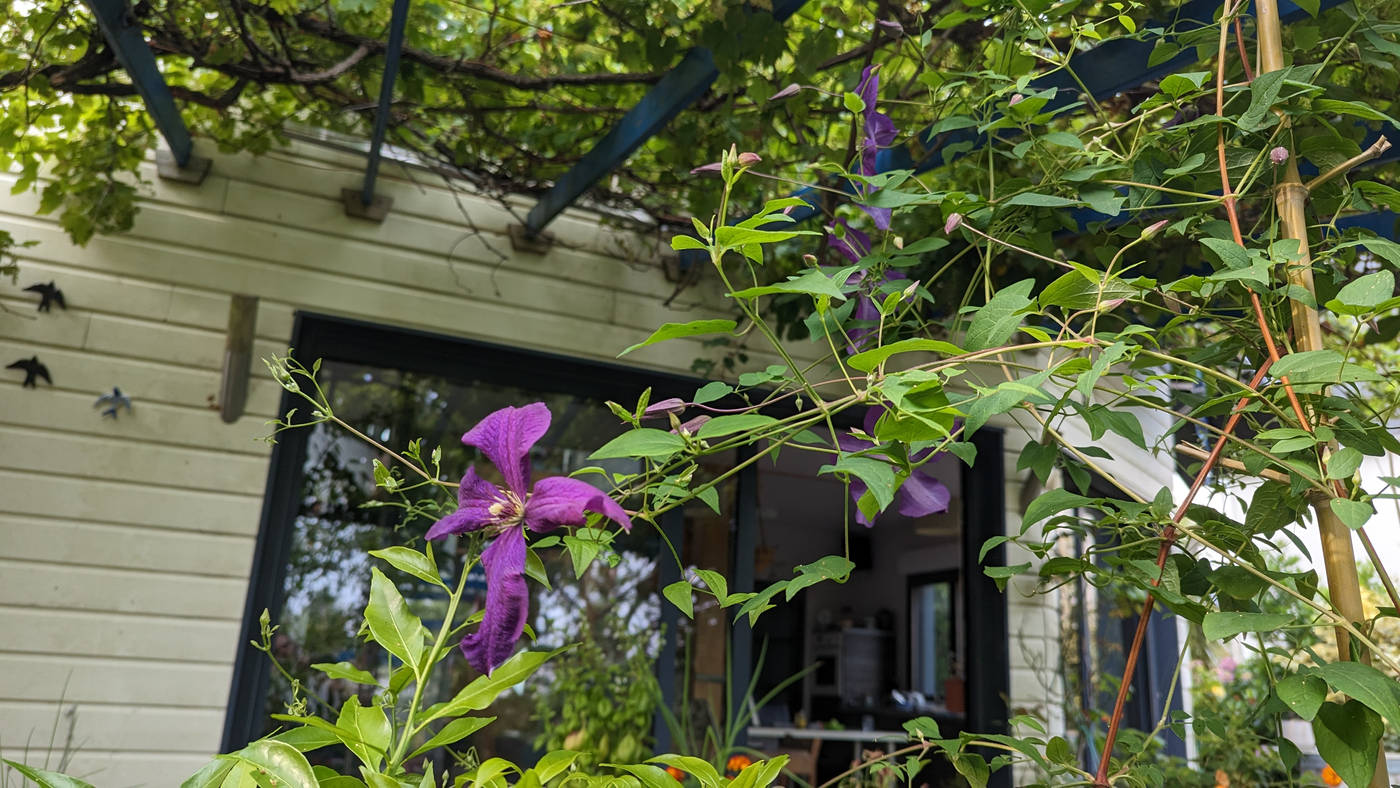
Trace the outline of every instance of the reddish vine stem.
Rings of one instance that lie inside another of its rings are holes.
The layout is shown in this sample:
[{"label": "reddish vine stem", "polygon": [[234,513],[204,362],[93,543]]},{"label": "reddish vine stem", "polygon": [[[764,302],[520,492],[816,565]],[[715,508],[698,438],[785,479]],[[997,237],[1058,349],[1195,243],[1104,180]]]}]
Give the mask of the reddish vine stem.
[{"label": "reddish vine stem", "polygon": [[[1094,784],[1096,788],[1109,788],[1108,772],[1112,751],[1121,722],[1128,692],[1144,642],[1147,622],[1155,605],[1155,595],[1148,592],[1125,663]],[[1166,561],[1176,537],[1175,525],[1182,520],[1208,475],[1218,461],[1226,443],[1237,425],[1249,398],[1239,400],[1213,449],[1195,478],[1185,498],[1162,533],[1156,565],[1158,576],[1151,581],[1154,588],[1159,586]],[[1235,242],[1243,247],[1243,236],[1236,208],[1236,198],[1229,179],[1223,126],[1217,126],[1218,165],[1221,178],[1223,202]],[[1252,311],[1268,353],[1267,357],[1256,372],[1248,388],[1257,389],[1267,371],[1280,357],[1258,294],[1251,288],[1249,292]],[[1218,48],[1216,83],[1216,113],[1224,117],[1224,76],[1231,16],[1236,6],[1227,1],[1223,9]],[[1289,381],[1285,377],[1282,382],[1291,405],[1300,422],[1310,429],[1311,425]],[[1251,74],[1240,23],[1237,17],[1234,22],[1237,43],[1247,76]]]},{"label": "reddish vine stem", "polygon": [[[1218,439],[1201,468],[1197,473],[1185,498],[1180,504],[1162,533],[1156,565],[1159,575],[1150,582],[1154,588],[1160,585],[1162,571],[1176,537],[1175,525],[1181,522],[1208,475],[1220,459],[1228,439],[1232,434],[1251,398],[1246,395],[1237,402]],[[1143,645],[1147,623],[1155,604],[1155,595],[1149,592],[1143,607],[1130,649],[1127,655],[1122,678],[1115,702],[1094,784],[1095,788],[1109,788],[1107,777],[1111,753],[1122,718],[1131,681]],[[1256,372],[1249,385],[1249,389],[1256,389],[1273,363],[1266,359]]]}]

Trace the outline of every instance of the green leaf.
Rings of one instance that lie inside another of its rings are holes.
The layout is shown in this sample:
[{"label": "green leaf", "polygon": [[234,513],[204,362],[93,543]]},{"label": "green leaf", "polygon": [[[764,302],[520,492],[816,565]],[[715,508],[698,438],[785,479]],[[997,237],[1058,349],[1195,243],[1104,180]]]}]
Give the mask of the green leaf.
[{"label": "green leaf", "polygon": [[328,730],[308,725],[298,727],[287,730],[275,735],[270,738],[290,744],[303,753],[339,743],[340,738]]},{"label": "green leaf", "polygon": [[854,354],[847,359],[847,364],[858,371],[869,372],[893,355],[911,352],[922,352],[935,353],[947,356],[956,356],[965,353],[962,349],[948,342],[938,340],[911,338]]},{"label": "green leaf", "polygon": [[695,569],[695,573],[704,583],[706,587],[717,599],[721,605],[726,605],[729,596],[728,592],[727,581],[723,575],[717,571],[704,569]]},{"label": "green leaf", "polygon": [[346,661],[335,663],[315,663],[309,666],[333,679],[344,679],[359,684],[374,686],[378,685],[377,679],[370,673],[358,668]]},{"label": "green leaf", "polygon": [[290,786],[317,786],[317,780],[304,755],[291,745],[276,740],[264,739],[252,743],[239,751],[219,757],[255,767],[251,770],[254,781],[262,788],[286,788]]},{"label": "green leaf", "polygon": [[874,458],[842,454],[835,464],[823,466],[818,473],[845,473],[855,476],[865,483],[870,493],[874,496],[881,512],[892,503],[896,486],[894,471],[888,463]]},{"label": "green leaf", "polygon": [[1004,381],[989,392],[983,392],[973,400],[971,405],[966,408],[964,436],[970,436],[988,422],[992,416],[1009,411],[1024,402],[1044,402],[1050,399],[1041,388],[1049,376],[1052,370],[1043,370],[1033,375],[1013,381]]},{"label": "green leaf", "polygon": [[370,555],[382,559],[399,570],[430,583],[446,589],[446,585],[442,581],[434,560],[424,553],[402,546],[397,546],[384,549],[368,551]]},{"label": "green leaf", "polygon": [[[233,762],[220,758],[216,758],[203,766],[199,771],[182,782],[180,788],[220,788],[235,765]],[[58,788],[58,784],[42,782],[34,777],[21,771],[27,777],[41,788]],[[19,764],[6,760],[2,762],[19,769]],[[78,783],[77,786],[86,786],[86,783]]]},{"label": "green leaf", "polygon": [[1269,371],[1270,375],[1277,378],[1289,377],[1290,382],[1301,384],[1314,383],[1325,384],[1354,381],[1374,382],[1382,380],[1375,372],[1355,362],[1345,363],[1343,357],[1336,350],[1320,350],[1297,352],[1285,356],[1272,366]]},{"label": "green leaf", "polygon": [[1325,703],[1318,711],[1312,726],[1319,755],[1334,769],[1347,785],[1360,787],[1369,785],[1378,763],[1380,740],[1385,730],[1380,717],[1373,711],[1355,700],[1349,700],[1345,704]]},{"label": "green leaf", "polygon": [[692,321],[684,323],[664,323],[642,342],[632,345],[619,353],[618,357],[626,355],[640,348],[653,344],[672,339],[702,335],[732,332],[736,327],[736,321],[724,319],[708,319]]},{"label": "green leaf", "polygon": [[678,435],[652,428],[638,428],[625,433],[610,441],[590,455],[590,459],[600,459],[642,457],[656,459],[665,459],[684,449],[686,441]]},{"label": "green leaf", "polygon": [[392,733],[390,724],[382,708],[376,705],[367,707],[362,706],[357,695],[351,695],[343,705],[335,726],[351,735],[343,741],[347,748],[371,771],[377,771],[387,754]]},{"label": "green leaf", "polygon": [[718,400],[728,395],[734,391],[733,387],[725,383],[718,381],[712,381],[699,388],[694,395],[692,401],[696,404],[703,404]]},{"label": "green leaf", "polygon": [[1382,270],[1361,277],[1345,285],[1337,294],[1336,298],[1326,303],[1328,308],[1340,314],[1357,315],[1367,314],[1393,297],[1395,286],[1395,278],[1390,270]]},{"label": "green leaf", "polygon": [[1314,110],[1321,113],[1346,115],[1363,118],[1367,120],[1384,121],[1393,125],[1400,126],[1395,119],[1388,115],[1363,102],[1347,100],[1320,98],[1313,98],[1312,105]]},{"label": "green leaf", "polygon": [[1238,124],[1243,131],[1255,131],[1272,124],[1274,118],[1270,111],[1276,102],[1283,83],[1290,73],[1290,69],[1281,69],[1259,75],[1250,83],[1251,99],[1250,107],[1239,117]]},{"label": "green leaf", "polygon": [[704,250],[708,248],[705,243],[699,239],[685,234],[681,234],[674,236],[671,240],[671,248],[676,251],[697,250]]},{"label": "green leaf", "polygon": [[421,620],[411,612],[396,586],[377,567],[372,569],[370,596],[364,616],[374,640],[409,666],[417,666],[421,659],[424,648]]},{"label": "green leaf", "polygon": [[1334,662],[1319,666],[1316,671],[1332,688],[1364,704],[1385,718],[1394,726],[1400,729],[1400,683],[1373,667],[1360,662]]},{"label": "green leaf", "polygon": [[1248,251],[1242,246],[1230,240],[1217,238],[1202,238],[1201,243],[1217,256],[1227,269],[1247,269],[1251,263]]},{"label": "green leaf", "polygon": [[1331,509],[1346,526],[1354,530],[1361,528],[1366,524],[1374,513],[1374,511],[1369,503],[1341,498],[1331,499]]},{"label": "green leaf", "polygon": [[697,757],[669,754],[656,756],[650,759],[646,763],[661,763],[667,766],[671,766],[696,777],[703,788],[721,788],[721,777],[711,764]]},{"label": "green leaf", "polygon": [[648,764],[620,764],[610,765],[627,772],[639,780],[643,788],[683,788],[681,784],[662,768]]},{"label": "green leaf", "polygon": [[1080,200],[1073,199],[1052,195],[1033,192],[1022,192],[1004,201],[1001,205],[1014,206],[1024,206],[1056,208],[1081,204]]},{"label": "green leaf", "polygon": [[778,423],[777,419],[767,415],[750,413],[751,414],[740,414],[724,415],[713,418],[701,425],[697,433],[697,437],[706,440],[732,434],[756,429]]},{"label": "green leaf", "polygon": [[1292,711],[1304,720],[1312,720],[1323,703],[1328,691],[1326,682],[1317,676],[1308,674],[1293,674],[1280,681],[1275,689],[1279,697]]},{"label": "green leaf", "polygon": [[790,602],[799,591],[824,581],[832,581],[843,582],[855,567],[854,563],[841,556],[826,556],[815,562],[796,567],[796,576],[788,581],[784,589],[785,599]]},{"label": "green leaf", "polygon": [[411,759],[437,748],[446,746],[456,742],[470,735],[496,719],[496,717],[459,717],[446,724],[435,734],[411,753],[407,758]]},{"label": "green leaf", "polygon": [[1038,297],[1038,302],[1042,307],[1051,305],[1072,311],[1091,309],[1107,301],[1131,297],[1137,292],[1134,288],[1118,279],[1111,279],[1102,283],[1090,279],[1087,272],[1076,270],[1062,275],[1045,287]]},{"label": "green leaf", "polygon": [[[55,772],[35,768],[7,759],[2,761],[41,788],[93,788],[92,784]],[[197,774],[182,784],[182,788],[193,785],[201,788],[206,785],[214,785],[214,783],[190,782],[204,774],[210,768],[207,766]]]},{"label": "green leaf", "polygon": [[1327,478],[1337,480],[1351,478],[1361,466],[1364,456],[1359,450],[1349,447],[1343,447],[1329,457],[1327,465]]},{"label": "green leaf", "polygon": [[776,231],[732,226],[724,226],[716,230],[716,243],[722,247],[735,248],[751,244],[768,244],[787,240],[802,235],[817,235],[815,231],[791,230]]},{"label": "green leaf", "polygon": [[1271,632],[1294,622],[1294,617],[1288,614],[1272,613],[1229,612],[1209,612],[1205,616],[1201,627],[1207,640],[1223,640],[1245,632]]},{"label": "green leaf", "polygon": [[689,618],[693,618],[693,588],[689,581],[683,579],[667,585],[662,590],[663,596],[670,601]]},{"label": "green leaf", "polygon": [[1246,513],[1244,525],[1249,533],[1269,535],[1296,521],[1299,512],[1289,495],[1289,485],[1276,481],[1265,481],[1256,490]]},{"label": "green leaf", "polygon": [[1159,87],[1160,91],[1175,99],[1201,88],[1205,81],[1211,76],[1211,72],[1205,71],[1198,71],[1194,72],[1181,72],[1169,75],[1161,80]]},{"label": "green leaf", "polygon": [[1021,321],[1020,312],[1032,304],[1030,293],[1035,283],[1033,279],[1024,279],[1000,290],[983,306],[978,309],[972,320],[963,343],[968,350],[977,351],[1004,345],[1015,332]]},{"label": "green leaf", "polygon": [[425,713],[424,720],[432,720],[447,716],[461,716],[468,712],[485,709],[493,703],[499,694],[529,677],[546,661],[573,646],[567,646],[550,652],[536,651],[523,651],[513,656],[488,675],[479,677],[465,686],[451,700],[431,708]]},{"label": "green leaf", "polygon": [[815,296],[824,296],[839,300],[845,300],[846,296],[841,289],[849,278],[860,267],[850,266],[836,271],[834,275],[829,276],[820,269],[810,269],[781,283],[749,288],[733,292],[732,296],[738,298],[755,298],[761,296],[782,293],[800,293]]},{"label": "green leaf", "polygon": [[1076,389],[1086,400],[1091,399],[1094,387],[1103,374],[1127,352],[1129,345],[1125,342],[1119,341],[1100,352],[1089,371],[1081,375],[1076,383]]}]

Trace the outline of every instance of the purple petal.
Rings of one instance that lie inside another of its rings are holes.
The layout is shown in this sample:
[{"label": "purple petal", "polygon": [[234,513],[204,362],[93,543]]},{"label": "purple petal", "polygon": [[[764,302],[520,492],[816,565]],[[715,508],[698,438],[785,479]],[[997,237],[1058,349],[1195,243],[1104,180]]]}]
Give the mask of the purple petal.
[{"label": "purple petal", "polygon": [[844,219],[837,219],[838,223],[844,230],[844,234],[840,237],[833,232],[834,226],[828,228],[828,241],[831,246],[854,263],[859,263],[862,258],[867,255],[872,247],[871,238],[867,235],[849,226]]},{"label": "purple petal", "polygon": [[481,560],[486,573],[487,592],[483,618],[476,630],[462,639],[460,647],[468,662],[480,672],[488,674],[509,658],[522,634],[528,612],[529,596],[524,574],[526,559],[526,545],[522,528],[512,527],[502,532],[482,553]]},{"label": "purple petal", "polygon": [[458,492],[459,506],[456,512],[443,518],[433,525],[426,534],[426,538],[430,540],[440,539],[450,534],[460,534],[479,529],[493,522],[496,518],[490,510],[492,505],[504,502],[504,495],[494,484],[479,477],[473,468],[469,468],[463,477]]},{"label": "purple petal", "polygon": [[892,209],[888,208],[883,208],[861,205],[860,207],[871,219],[876,228],[882,230],[889,230],[891,223],[892,213]]},{"label": "purple petal", "polygon": [[943,483],[920,470],[915,470],[905,481],[897,493],[897,502],[899,513],[909,517],[919,517],[947,511],[951,498],[951,493]]},{"label": "purple petal", "polygon": [[567,477],[548,477],[537,482],[526,505],[525,522],[529,528],[537,532],[546,532],[561,526],[583,526],[586,521],[586,511],[600,514],[630,530],[631,526],[630,518],[620,505],[591,485],[580,480]]},{"label": "purple petal", "polygon": [[867,113],[873,110],[877,100],[879,84],[878,70],[879,65],[872,64],[864,67],[856,92],[863,102]]},{"label": "purple petal", "polygon": [[883,148],[891,145],[897,137],[897,130],[892,120],[885,114],[877,112],[867,114],[865,126],[865,133],[868,146]]},{"label": "purple petal", "polygon": [[857,504],[855,507],[855,518],[856,522],[863,526],[868,528],[873,527],[873,521],[867,519],[859,507],[858,502],[868,489],[865,483],[857,478],[852,477],[849,486],[850,493],[852,501]]},{"label": "purple petal", "polygon": [[478,448],[501,472],[509,488],[523,496],[529,489],[530,466],[529,449],[548,431],[551,420],[550,412],[544,403],[533,403],[519,408],[507,407],[489,414],[462,437],[462,443]]}]

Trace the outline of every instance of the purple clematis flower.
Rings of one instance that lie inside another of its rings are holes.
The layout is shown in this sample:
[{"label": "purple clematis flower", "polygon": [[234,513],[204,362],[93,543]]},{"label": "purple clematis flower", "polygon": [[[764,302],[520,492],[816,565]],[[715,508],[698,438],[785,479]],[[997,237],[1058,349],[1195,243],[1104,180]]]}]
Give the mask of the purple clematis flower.
[{"label": "purple clematis flower", "polygon": [[[898,511],[908,517],[919,517],[947,511],[951,500],[951,494],[947,487],[926,469],[926,464],[917,466],[896,492],[895,503]],[[867,450],[874,446],[870,439],[859,437],[849,432],[837,436],[837,443],[842,451],[851,452]],[[873,436],[876,423],[884,411],[883,407],[872,407],[867,410],[863,425],[866,435]],[[858,502],[867,490],[867,486],[857,478],[851,478],[850,491],[853,500]],[[921,463],[933,453],[931,448],[916,453],[910,457],[911,463]],[[867,527],[873,526],[873,521],[867,519],[857,506],[856,515],[857,522]]]},{"label": "purple clematis flower", "polygon": [[583,526],[588,512],[598,513],[630,530],[631,520],[621,506],[592,485],[569,477],[547,477],[531,485],[530,449],[549,429],[552,414],[542,402],[519,407],[507,407],[489,414],[461,438],[464,444],[478,448],[499,470],[505,482],[504,490],[479,476],[469,467],[459,486],[459,509],[431,526],[425,537],[431,540],[481,530],[495,538],[480,557],[488,581],[484,617],[477,629],[462,639],[460,647],[468,662],[477,670],[488,674],[509,657],[522,633],[527,618],[529,599],[524,573],[526,561],[526,528],[541,534],[563,526]]},{"label": "purple clematis flower", "polygon": [[[863,126],[860,144],[860,164],[858,170],[861,175],[877,175],[876,159],[879,149],[888,147],[894,142],[897,132],[892,120],[876,109],[878,97],[879,80],[877,72],[878,65],[871,65],[864,69],[856,92],[864,104],[863,117]],[[861,206],[879,230],[888,230],[893,209]],[[870,189],[862,196],[869,196],[875,189]]]},{"label": "purple clematis flower", "polygon": [[[834,227],[828,227],[828,241],[831,247],[856,264],[872,250],[869,236],[851,227],[841,218],[837,222],[845,229],[844,236],[835,235]],[[879,310],[873,295],[888,281],[908,278],[903,273],[891,270],[885,272],[880,282],[870,291],[858,297],[852,317],[855,321],[872,323],[879,320]],[[851,329],[847,332],[850,342],[846,352],[853,354],[863,349],[864,340],[875,330],[867,325]],[[860,271],[851,275],[845,284],[856,285],[863,283],[867,272]]]}]

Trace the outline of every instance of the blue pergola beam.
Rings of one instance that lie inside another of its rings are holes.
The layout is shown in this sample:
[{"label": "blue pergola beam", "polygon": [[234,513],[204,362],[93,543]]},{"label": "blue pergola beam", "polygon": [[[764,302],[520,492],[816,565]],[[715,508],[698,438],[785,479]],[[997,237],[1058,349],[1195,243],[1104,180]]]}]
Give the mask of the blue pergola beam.
[{"label": "blue pergola beam", "polygon": [[400,61],[410,0],[394,0],[392,11],[380,92],[360,200],[363,206],[371,206],[374,202],[374,189],[380,162],[382,146],[386,135]]},{"label": "blue pergola beam", "polygon": [[141,29],[125,0],[85,0],[97,19],[99,27],[120,64],[127,73],[166,142],[177,165],[184,167],[190,163],[193,152],[191,136],[179,113],[170,90],[158,69],[155,57],[145,39]]},{"label": "blue pergola beam", "polygon": [[[528,214],[524,224],[526,238],[536,237],[554,218],[601,178],[628,159],[641,145],[664,128],[673,119],[705,94],[720,73],[709,49],[698,47],[689,51],[679,64],[673,68],[583,157],[546,192]],[[772,14],[775,20],[783,23],[804,4],[805,0],[783,0],[774,4]]]}]

